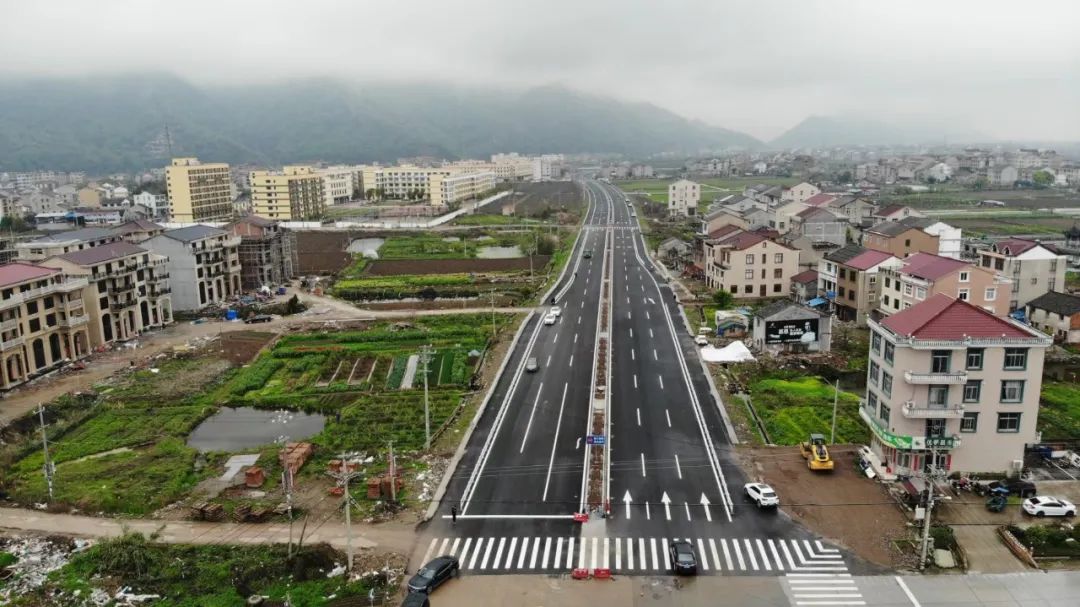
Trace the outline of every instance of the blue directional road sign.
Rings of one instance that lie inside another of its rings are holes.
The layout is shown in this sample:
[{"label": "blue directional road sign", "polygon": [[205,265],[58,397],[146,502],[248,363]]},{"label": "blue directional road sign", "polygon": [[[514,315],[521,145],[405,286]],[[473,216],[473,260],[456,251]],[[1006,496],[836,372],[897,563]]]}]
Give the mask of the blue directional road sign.
[{"label": "blue directional road sign", "polygon": [[586,443],[590,445],[606,445],[606,439],[605,435],[586,435]]}]

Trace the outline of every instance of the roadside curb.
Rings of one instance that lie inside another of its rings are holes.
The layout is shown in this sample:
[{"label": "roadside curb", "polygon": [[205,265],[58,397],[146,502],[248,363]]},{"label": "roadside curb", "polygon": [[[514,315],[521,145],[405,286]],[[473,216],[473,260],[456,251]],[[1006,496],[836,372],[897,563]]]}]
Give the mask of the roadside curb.
[{"label": "roadside curb", "polygon": [[[523,334],[526,327],[537,313],[534,308],[521,323],[482,402],[465,432],[454,455],[451,459],[423,517],[421,523],[429,522],[435,515],[448,487],[450,480],[454,475],[462,459],[473,434],[489,403]],[[551,294],[563,280],[570,267],[569,260],[559,277],[541,300],[541,304],[549,299]],[[577,233],[571,255],[577,250],[584,228],[584,219],[582,225]]]}]

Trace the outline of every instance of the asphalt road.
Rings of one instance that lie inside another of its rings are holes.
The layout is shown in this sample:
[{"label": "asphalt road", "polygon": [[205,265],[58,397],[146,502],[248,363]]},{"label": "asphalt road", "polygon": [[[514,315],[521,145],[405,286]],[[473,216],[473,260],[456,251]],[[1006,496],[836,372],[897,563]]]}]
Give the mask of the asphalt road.
[{"label": "asphalt road", "polygon": [[[686,538],[695,546],[702,572],[773,575],[795,571],[840,575],[867,569],[798,526],[780,512],[759,510],[743,498],[744,476],[735,463],[718,402],[710,390],[675,295],[649,260],[638,223],[620,190],[601,182],[587,181],[583,185],[591,206],[567,273],[555,290],[563,313],[551,327],[541,322],[551,303],[547,301],[526,324],[447,489],[437,517],[425,529],[413,564],[436,554],[453,553],[461,558],[466,573],[563,572],[576,567],[649,575],[666,572],[669,541]],[[595,512],[586,524],[573,522],[574,513],[585,512],[589,432],[596,347],[607,328],[599,324],[604,255],[611,255],[611,372],[608,433],[604,437],[607,449],[609,513]],[[535,358],[539,368],[531,374],[524,369],[528,358]],[[459,510],[456,522],[449,520],[453,505]]]}]

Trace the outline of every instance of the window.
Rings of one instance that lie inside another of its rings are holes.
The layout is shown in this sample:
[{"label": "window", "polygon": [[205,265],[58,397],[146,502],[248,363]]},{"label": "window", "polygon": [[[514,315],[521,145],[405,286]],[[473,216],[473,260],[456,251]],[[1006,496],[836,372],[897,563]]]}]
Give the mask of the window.
[{"label": "window", "polygon": [[890,288],[891,286],[891,279],[887,277],[884,279],[884,283],[886,288]]},{"label": "window", "polygon": [[753,278],[753,270],[745,270],[744,277],[744,279],[748,280],[752,280]]},{"label": "window", "polygon": [[912,295],[913,291],[912,285],[909,283],[905,283],[904,286],[904,294],[910,296]]},{"label": "window", "polygon": [[877,353],[881,353],[882,335],[876,332],[873,332],[871,346],[873,351]]},{"label": "window", "polygon": [[960,432],[967,433],[973,433],[977,431],[978,417],[978,412],[966,412],[960,422]]},{"label": "window", "polygon": [[[783,263],[783,253],[778,253],[774,254],[774,263],[778,264]],[[781,225],[781,229],[783,227],[782,223]]]},{"label": "window", "polygon": [[1000,402],[1005,403],[1018,403],[1022,401],[1024,388],[1024,380],[1001,380]]},{"label": "window", "polygon": [[1008,413],[999,413],[997,421],[997,432],[1002,433],[1018,433],[1020,429],[1021,413],[1017,412],[1010,412]]},{"label": "window", "polygon": [[970,282],[970,272],[966,271],[959,272],[959,282],[964,283]]},{"label": "window", "polygon": [[915,295],[916,299],[921,300],[926,299],[927,291],[925,287],[917,287],[915,290]]},{"label": "window", "polygon": [[856,291],[853,289],[848,291],[848,299],[852,301],[856,300]]},{"label": "window", "polygon": [[737,285],[731,285],[730,290],[733,294],[737,293],[738,289]]},{"label": "window", "polygon": [[926,437],[941,437],[945,436],[946,420],[942,419],[927,419],[925,425]]},{"label": "window", "polygon": [[867,408],[872,412],[877,412],[878,408],[878,398],[876,394],[872,391],[868,391]]},{"label": "window", "polygon": [[38,306],[36,301],[33,301],[26,303],[27,314],[36,314],[38,311]]},{"label": "window", "polygon": [[753,265],[754,261],[754,255],[752,254],[747,254],[745,257],[745,265]]},{"label": "window", "polygon": [[54,298],[51,296],[43,298],[44,309],[50,309],[54,307]]},{"label": "window", "polygon": [[887,363],[892,364],[894,360],[895,349],[895,345],[890,342],[886,342],[884,350],[884,358]]},{"label": "window", "polygon": [[881,383],[882,392],[891,398],[892,376],[887,372],[882,372],[882,376]]},{"label": "window", "polygon": [[976,403],[980,400],[981,392],[981,380],[970,380],[965,383],[963,390],[963,402],[968,403]]},{"label": "window", "polygon": [[775,283],[773,287],[773,292],[776,293],[782,292],[782,284],[780,283]]},{"label": "window", "polygon": [[886,294],[883,298],[883,302],[884,306],[888,307],[890,303],[890,297]]},{"label": "window", "polygon": [[959,289],[958,298],[962,301],[969,301],[969,289]]},{"label": "window", "polygon": [[911,240],[909,239],[905,239],[905,245],[904,245],[906,248],[911,246]]},{"label": "window", "polygon": [[880,419],[888,424],[890,418],[891,410],[887,402],[883,400],[880,404]]},{"label": "window", "polygon": [[966,352],[966,360],[965,367],[969,370],[981,370],[983,365],[983,349],[968,349]]},{"label": "window", "polygon": [[943,407],[947,406],[948,394],[948,385],[934,385],[929,387],[928,394],[928,405],[936,407]]},{"label": "window", "polygon": [[933,350],[931,359],[932,363],[931,368],[931,373],[948,373],[950,369],[951,352],[947,350]]},{"label": "window", "polygon": [[985,301],[994,301],[996,298],[996,288],[990,287],[992,288],[986,288],[984,296]]},{"label": "window", "polygon": [[744,292],[748,294],[753,293],[753,285],[744,285]]},{"label": "window", "polygon": [[844,297],[846,293],[846,291],[845,287],[841,286],[839,287],[838,288],[838,294],[840,297]]},{"label": "window", "polygon": [[41,326],[40,319],[34,318],[29,320],[29,332],[34,333],[40,330]]},{"label": "window", "polygon": [[877,385],[879,381],[878,376],[879,378],[880,366],[875,362],[871,360],[869,367],[869,373],[868,380],[870,384]]},{"label": "window", "polygon": [[1027,348],[1005,348],[1004,370],[1022,370],[1026,368]]},{"label": "window", "polygon": [[782,278],[783,270],[779,268],[775,268],[777,269],[774,269],[773,277],[778,279]]}]

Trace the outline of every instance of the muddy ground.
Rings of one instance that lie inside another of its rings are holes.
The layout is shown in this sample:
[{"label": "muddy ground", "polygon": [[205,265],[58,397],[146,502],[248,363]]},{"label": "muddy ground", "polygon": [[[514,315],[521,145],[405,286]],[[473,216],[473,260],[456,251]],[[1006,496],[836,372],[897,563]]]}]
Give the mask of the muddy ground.
[{"label": "muddy ground", "polygon": [[869,562],[888,567],[897,567],[905,564],[899,550],[893,545],[893,541],[908,539],[912,533],[907,526],[905,517],[881,484],[857,474],[854,463],[855,445],[837,445],[829,450],[836,464],[833,473],[814,473],[809,470],[797,447],[769,447],[739,448],[738,455],[742,466],[750,477],[771,484],[780,495],[783,511],[812,531],[848,549]]}]

